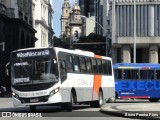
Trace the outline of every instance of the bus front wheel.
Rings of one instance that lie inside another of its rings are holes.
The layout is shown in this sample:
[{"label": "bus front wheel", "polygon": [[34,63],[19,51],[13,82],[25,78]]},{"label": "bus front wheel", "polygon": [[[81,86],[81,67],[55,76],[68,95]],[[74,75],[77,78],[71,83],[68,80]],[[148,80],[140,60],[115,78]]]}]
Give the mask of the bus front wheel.
[{"label": "bus front wheel", "polygon": [[72,112],[73,106],[73,100],[74,102],[73,97],[73,93],[71,91],[70,98],[70,102],[67,103],[67,110],[68,112]]},{"label": "bus front wheel", "polygon": [[149,101],[152,102],[158,102],[160,100],[157,98],[150,98]]}]

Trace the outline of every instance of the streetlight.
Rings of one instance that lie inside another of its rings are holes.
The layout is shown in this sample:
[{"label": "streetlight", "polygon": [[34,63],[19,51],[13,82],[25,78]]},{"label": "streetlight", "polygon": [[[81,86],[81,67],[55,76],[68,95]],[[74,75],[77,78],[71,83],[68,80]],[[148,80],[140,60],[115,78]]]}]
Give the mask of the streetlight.
[{"label": "streetlight", "polygon": [[[106,31],[106,57],[108,54],[108,48],[107,50],[108,46],[108,41],[107,34],[107,30],[105,30],[101,24],[91,18],[88,18],[93,21],[99,25],[103,31]],[[87,17],[82,15],[79,16],[82,18],[87,19]]]},{"label": "streetlight", "polygon": [[5,42],[1,42],[0,45],[1,47],[2,45],[2,51],[5,51]]},{"label": "streetlight", "polygon": [[134,0],[134,63],[136,63],[136,0]]}]

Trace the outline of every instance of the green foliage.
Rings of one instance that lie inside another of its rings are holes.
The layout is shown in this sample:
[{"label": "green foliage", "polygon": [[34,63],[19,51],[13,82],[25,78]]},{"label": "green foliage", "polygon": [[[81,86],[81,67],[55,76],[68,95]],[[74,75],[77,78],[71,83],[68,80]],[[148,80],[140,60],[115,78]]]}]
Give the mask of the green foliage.
[{"label": "green foliage", "polygon": [[69,48],[69,42],[68,41],[70,40],[67,39],[57,38],[55,35],[52,41],[54,45],[54,47],[68,48]]},{"label": "green foliage", "polygon": [[[106,54],[106,38],[100,35],[94,34],[96,33],[92,33],[87,36],[82,36],[79,38],[79,42],[78,40],[74,45],[73,43],[71,47],[70,44],[70,39],[68,38],[63,38],[65,37],[60,38],[54,37],[52,41],[51,42],[53,43],[54,47],[59,47],[68,49],[72,48],[73,49],[79,49],[87,51],[89,51],[93,52],[98,55],[102,55],[105,56]],[[110,47],[108,50],[109,52]]]},{"label": "green foliage", "polygon": [[[94,33],[92,33],[87,36],[81,36],[78,42],[76,43],[80,43],[82,44],[77,44],[73,45],[73,49],[80,49],[82,50],[94,52],[96,54],[105,56],[106,53],[105,53],[105,37],[103,37]],[[104,44],[98,44],[100,43],[104,43]]]}]

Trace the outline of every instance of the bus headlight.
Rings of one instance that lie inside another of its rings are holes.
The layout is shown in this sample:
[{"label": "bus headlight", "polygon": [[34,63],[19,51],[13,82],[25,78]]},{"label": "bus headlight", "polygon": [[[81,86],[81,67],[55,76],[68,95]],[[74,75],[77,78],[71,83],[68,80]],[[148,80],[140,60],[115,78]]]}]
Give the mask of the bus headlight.
[{"label": "bus headlight", "polygon": [[19,95],[15,94],[17,93],[12,92],[12,96],[16,98],[17,99],[19,99]]},{"label": "bus headlight", "polygon": [[50,92],[50,97],[57,93],[59,91],[59,87]]}]

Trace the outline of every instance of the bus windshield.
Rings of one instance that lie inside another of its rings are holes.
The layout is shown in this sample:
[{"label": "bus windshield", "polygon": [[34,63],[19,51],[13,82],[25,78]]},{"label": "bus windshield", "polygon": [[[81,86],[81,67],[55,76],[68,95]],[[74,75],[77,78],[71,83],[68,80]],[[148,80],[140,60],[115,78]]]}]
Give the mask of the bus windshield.
[{"label": "bus windshield", "polygon": [[13,76],[12,83],[13,85],[22,84],[32,84],[45,83],[54,82],[58,82],[58,78],[55,76],[58,76],[57,65],[57,61],[54,59],[47,58],[39,59],[26,59],[22,58],[24,59],[20,59],[14,60],[14,61],[12,65],[12,69],[13,73],[12,78]]}]

